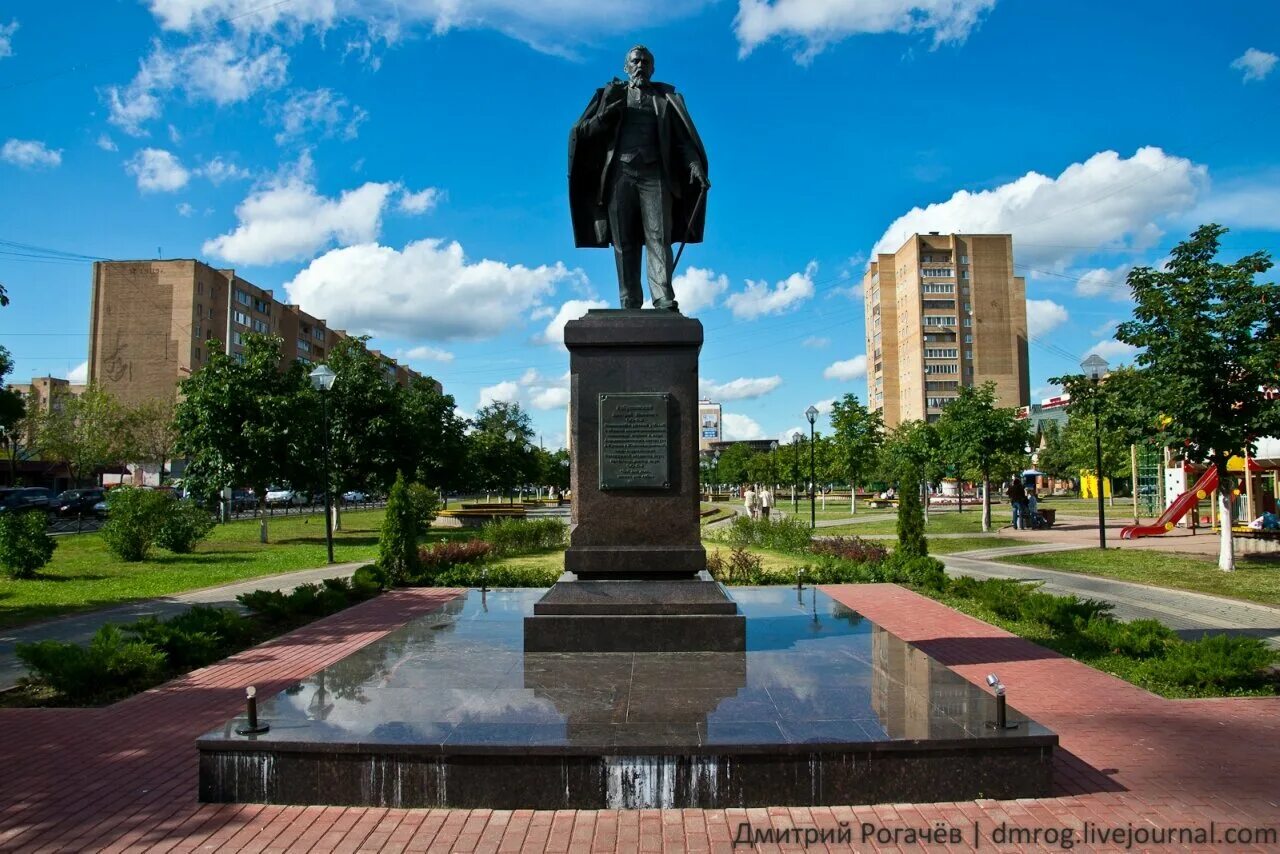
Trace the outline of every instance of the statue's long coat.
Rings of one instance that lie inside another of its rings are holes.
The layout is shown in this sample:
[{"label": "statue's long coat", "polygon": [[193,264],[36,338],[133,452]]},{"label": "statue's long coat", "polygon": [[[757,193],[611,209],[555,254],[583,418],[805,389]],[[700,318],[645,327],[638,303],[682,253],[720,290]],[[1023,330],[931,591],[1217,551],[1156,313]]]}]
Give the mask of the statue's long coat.
[{"label": "statue's long coat", "polygon": [[[568,153],[569,175],[569,196],[576,246],[580,248],[606,248],[612,243],[608,218],[608,176],[615,156],[620,121],[612,132],[590,137],[586,125],[602,113],[608,86],[598,89],[570,133]],[[690,153],[700,161],[704,175],[709,174],[705,150],[681,95],[669,84],[652,82],[658,113],[659,143],[662,167],[673,196],[672,242],[698,243],[702,241],[705,221],[706,198],[699,204],[700,186],[690,182],[688,159]],[[625,85],[615,80],[610,86]]]}]

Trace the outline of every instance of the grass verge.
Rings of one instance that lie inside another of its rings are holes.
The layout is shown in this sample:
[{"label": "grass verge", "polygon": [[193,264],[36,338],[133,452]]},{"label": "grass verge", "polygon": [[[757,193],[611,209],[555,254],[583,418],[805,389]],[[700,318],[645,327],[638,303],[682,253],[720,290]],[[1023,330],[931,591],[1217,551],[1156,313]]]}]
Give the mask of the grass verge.
[{"label": "grass verge", "polygon": [[1220,571],[1213,559],[1192,555],[1134,549],[1109,549],[1104,551],[1094,548],[997,558],[999,562],[1093,575],[1173,589],[1198,592],[1228,597],[1267,605],[1280,606],[1280,560],[1263,558],[1237,559],[1236,570],[1229,573]]}]

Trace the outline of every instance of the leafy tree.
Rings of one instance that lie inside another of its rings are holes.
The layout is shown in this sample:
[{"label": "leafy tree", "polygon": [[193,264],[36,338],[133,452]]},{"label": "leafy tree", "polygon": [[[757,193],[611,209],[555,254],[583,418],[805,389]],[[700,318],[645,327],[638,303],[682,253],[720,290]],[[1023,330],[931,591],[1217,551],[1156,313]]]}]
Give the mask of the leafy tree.
[{"label": "leafy tree", "polygon": [[0,563],[14,579],[27,579],[35,577],[36,570],[48,563],[57,545],[55,540],[47,534],[47,520],[42,512],[9,512],[0,515]]},{"label": "leafy tree", "polygon": [[721,451],[717,467],[717,477],[719,482],[729,484],[745,484],[750,480],[752,458],[755,454],[748,445],[741,443],[734,443]]},{"label": "leafy tree", "polygon": [[63,394],[47,410],[34,417],[37,447],[44,459],[65,463],[73,483],[77,485],[105,466],[123,464],[129,456],[130,446],[127,411],[112,394],[93,384],[80,395]]},{"label": "leafy tree", "polygon": [[555,451],[544,451],[539,449],[537,453],[541,475],[539,481],[550,486],[554,486],[561,490],[568,489],[570,481],[570,460],[568,450],[562,448]]},{"label": "leafy tree", "polygon": [[333,479],[333,491],[339,494],[351,489],[386,491],[396,478],[400,447],[412,443],[401,418],[400,387],[387,376],[384,359],[367,349],[368,337],[352,337],[339,341],[330,349],[327,365],[337,376],[328,395],[328,419],[330,434],[330,468]]},{"label": "leafy tree", "polygon": [[169,399],[157,399],[144,402],[128,410],[125,414],[126,429],[128,433],[131,459],[136,462],[159,466],[159,481],[163,484],[166,473],[165,464],[173,458],[179,434],[175,423],[176,402]]},{"label": "leafy tree", "polygon": [[226,486],[247,486],[257,495],[260,511],[260,540],[267,543],[266,491],[275,483],[313,483],[315,421],[305,404],[309,387],[304,366],[298,361],[280,370],[281,339],[249,334],[239,357],[229,356],[212,348],[209,364],[179,384],[182,397],[175,416],[179,436],[176,452],[188,458],[185,480],[195,494],[210,499]]},{"label": "leafy tree", "polygon": [[[1046,421],[1041,425],[1039,442],[1035,460],[1036,467],[1052,478],[1074,480],[1078,478],[1080,469],[1076,467],[1063,441],[1063,428],[1057,421]],[[1038,444],[1033,441],[1033,449]]]},{"label": "leafy tree", "polygon": [[856,489],[874,471],[877,461],[877,453],[884,437],[884,425],[880,411],[870,411],[860,403],[856,395],[847,392],[843,397],[835,401],[831,412],[832,436],[832,449],[849,481],[851,494],[851,513],[856,513]]},{"label": "leafy tree", "polygon": [[1216,261],[1225,228],[1214,224],[1200,226],[1189,238],[1175,247],[1163,271],[1143,266],[1130,271],[1128,283],[1135,301],[1134,319],[1119,325],[1117,340],[1141,348],[1135,360],[1153,379],[1141,385],[1143,404],[1166,417],[1165,436],[1180,443],[1191,460],[1208,463],[1218,470],[1221,525],[1219,569],[1234,570],[1232,488],[1226,465],[1231,455],[1253,447],[1258,437],[1280,433],[1280,398],[1263,390],[1276,388],[1280,358],[1280,286],[1255,280],[1273,266],[1268,252],[1254,252],[1229,265]]},{"label": "leafy tree", "polygon": [[8,350],[0,345],[0,441],[4,444],[10,465],[10,485],[16,485],[16,465],[19,453],[19,449],[27,424],[25,420],[27,413],[23,396],[8,385],[6,378],[13,369],[13,362]]},{"label": "leafy tree", "polygon": [[[400,396],[402,411],[400,419],[402,433],[398,446],[402,451],[397,466],[412,473],[418,482],[443,490],[457,489],[463,486],[466,475],[467,440],[465,419],[458,415],[454,398],[437,390],[434,381],[429,378],[415,378]],[[553,482],[545,473],[541,479]],[[563,485],[567,486],[567,469]]]},{"label": "leafy tree", "polygon": [[927,487],[941,480],[945,474],[938,431],[933,425],[921,420],[909,420],[901,423],[886,435],[879,452],[879,470],[884,478],[899,485],[899,508],[904,494],[913,490],[925,492],[926,498],[923,509],[924,519],[928,518],[929,507]]},{"label": "leafy tree", "polygon": [[961,387],[959,394],[943,411],[936,425],[944,457],[970,476],[981,480],[983,487],[982,530],[990,532],[991,518],[990,488],[993,479],[1006,477],[1016,469],[1025,458],[1025,450],[1029,437],[1026,423],[1018,420],[1015,409],[996,407],[995,384],[988,382],[977,388]]},{"label": "leafy tree", "polygon": [[923,513],[918,489],[908,487],[899,490],[896,529],[898,544],[894,552],[903,557],[928,557],[928,550]]},{"label": "leafy tree", "polygon": [[535,457],[525,446],[532,447],[533,432],[530,418],[518,404],[496,401],[478,409],[473,424],[473,428],[469,438],[469,466],[477,485],[486,490],[501,492],[514,488],[535,478],[537,474]]},{"label": "leafy tree", "polygon": [[163,525],[168,506],[174,500],[162,491],[123,486],[112,488],[107,494],[108,517],[101,530],[101,535],[109,550],[123,561],[136,562],[145,560]]},{"label": "leafy tree", "polygon": [[[1091,412],[1084,408],[1085,404],[1075,405],[1075,413],[1061,433],[1061,453],[1077,478],[1083,471],[1097,476],[1097,450],[1093,417]],[[1101,438],[1102,460],[1101,478],[1116,478],[1129,476],[1131,467],[1130,460],[1130,446],[1119,432],[1107,430],[1105,426],[1100,426],[1097,435]],[[1114,489],[1111,496],[1114,504]]]}]

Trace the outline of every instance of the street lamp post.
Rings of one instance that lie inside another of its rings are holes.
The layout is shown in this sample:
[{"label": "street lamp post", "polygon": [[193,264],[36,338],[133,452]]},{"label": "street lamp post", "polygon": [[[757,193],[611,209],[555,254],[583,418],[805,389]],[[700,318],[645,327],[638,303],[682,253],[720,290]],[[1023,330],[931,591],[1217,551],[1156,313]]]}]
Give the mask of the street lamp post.
[{"label": "street lamp post", "polygon": [[804,412],[810,426],[810,482],[809,495],[811,506],[811,529],[816,529],[815,464],[815,450],[814,443],[815,435],[814,431],[816,418],[818,414],[817,408],[812,405]]},{"label": "street lamp post", "polygon": [[773,482],[769,487],[771,492],[774,486],[777,486],[778,475],[777,470],[777,453],[779,446],[779,442],[775,440],[770,443],[770,456],[769,475]]},{"label": "street lamp post", "polygon": [[1092,383],[1093,397],[1093,410],[1095,434],[1095,483],[1097,492],[1099,545],[1100,549],[1106,549],[1105,520],[1105,509],[1103,497],[1103,479],[1100,422],[1100,406],[1099,387],[1100,381],[1107,373],[1109,366],[1107,362],[1097,354],[1093,354],[1082,362],[1082,367]]},{"label": "street lamp post", "polygon": [[328,564],[334,564],[333,539],[332,503],[329,452],[330,438],[327,411],[327,402],[328,394],[338,376],[324,364],[319,364],[309,375],[313,388],[320,393],[322,404],[323,453],[322,479],[324,492],[326,542]]},{"label": "street lamp post", "polygon": [[794,451],[792,479],[793,514],[798,515],[798,497],[797,486],[799,475],[799,461],[800,443],[803,437],[798,430],[792,434],[792,442]]},{"label": "street lamp post", "polygon": [[[505,437],[508,443],[511,447],[512,453],[514,450],[514,444],[517,438],[517,434],[514,429],[510,429],[505,432]],[[515,486],[513,482],[511,485],[510,503],[514,505]]]}]

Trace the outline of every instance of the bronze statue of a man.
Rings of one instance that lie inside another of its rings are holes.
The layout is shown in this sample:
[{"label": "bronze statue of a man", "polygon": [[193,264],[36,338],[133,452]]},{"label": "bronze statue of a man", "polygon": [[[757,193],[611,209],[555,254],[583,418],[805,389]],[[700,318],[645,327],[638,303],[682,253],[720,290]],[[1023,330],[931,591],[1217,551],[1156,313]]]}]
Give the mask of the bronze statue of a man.
[{"label": "bronze statue of a man", "polygon": [[654,55],[641,44],[629,50],[624,66],[628,81],[615,79],[597,91],[571,132],[569,144],[569,194],[576,246],[599,248],[613,245],[617,267],[621,308],[642,308],[641,251],[645,250],[650,293],[654,308],[679,311],[672,285],[673,266],[672,243],[701,243],[704,231],[708,165],[705,151],[682,97],[671,85],[652,81]]}]

